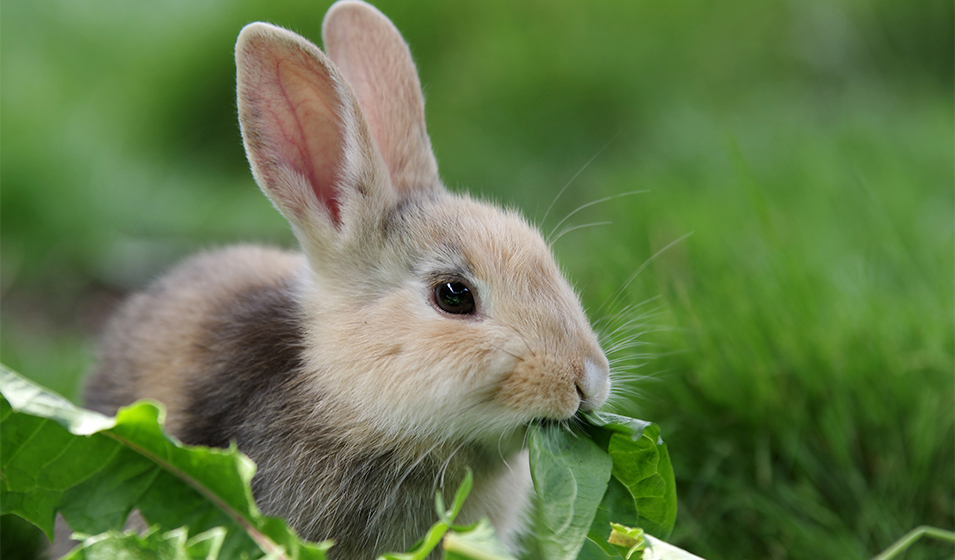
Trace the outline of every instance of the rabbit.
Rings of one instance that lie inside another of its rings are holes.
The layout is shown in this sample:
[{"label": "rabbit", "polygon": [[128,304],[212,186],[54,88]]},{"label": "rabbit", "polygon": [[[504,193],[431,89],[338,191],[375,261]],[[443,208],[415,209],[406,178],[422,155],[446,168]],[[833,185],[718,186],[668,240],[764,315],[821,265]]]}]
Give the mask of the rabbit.
[{"label": "rabbit", "polygon": [[531,485],[524,439],[527,425],[544,419],[563,420],[604,404],[610,390],[609,364],[576,294],[559,269],[540,233],[518,214],[447,190],[441,183],[426,127],[420,82],[407,44],[389,19],[368,3],[344,0],[331,6],[321,27],[325,52],[295,33],[263,22],[243,27],[236,44],[238,114],[244,146],[256,183],[289,222],[300,246],[299,253],[251,245],[230,247],[194,256],[127,301],[108,324],[85,395],[89,407],[108,414],[140,398],[153,398],[165,404],[168,432],[186,444],[224,447],[233,442],[258,465],[251,489],[262,512],[284,518],[307,540],[335,539],[330,559],[372,558],[383,552],[407,550],[436,521],[435,490],[454,491],[470,467],[475,483],[458,520],[466,524],[486,516],[507,546],[517,547]]}]

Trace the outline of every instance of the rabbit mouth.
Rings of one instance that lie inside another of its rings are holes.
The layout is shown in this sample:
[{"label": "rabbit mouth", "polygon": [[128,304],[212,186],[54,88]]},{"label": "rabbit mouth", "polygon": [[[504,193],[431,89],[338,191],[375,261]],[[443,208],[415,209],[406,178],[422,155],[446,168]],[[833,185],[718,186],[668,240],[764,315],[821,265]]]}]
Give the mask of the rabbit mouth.
[{"label": "rabbit mouth", "polygon": [[543,417],[539,417],[527,422],[526,427],[537,427],[545,430],[554,428],[569,429],[579,426],[583,422],[581,417],[582,411],[578,411],[572,415],[563,418]]}]

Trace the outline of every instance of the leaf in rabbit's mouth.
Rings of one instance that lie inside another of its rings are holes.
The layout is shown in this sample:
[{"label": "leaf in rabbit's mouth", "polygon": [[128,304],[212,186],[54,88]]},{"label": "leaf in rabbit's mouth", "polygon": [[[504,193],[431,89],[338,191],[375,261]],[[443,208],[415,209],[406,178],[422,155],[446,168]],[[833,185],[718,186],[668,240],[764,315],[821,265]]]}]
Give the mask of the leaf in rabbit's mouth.
[{"label": "leaf in rabbit's mouth", "polygon": [[580,412],[565,420],[540,420],[528,426],[528,441],[532,476],[538,499],[534,515],[541,549],[550,560],[571,560],[576,558],[586,538],[602,548],[607,544],[611,521],[641,528],[658,537],[665,538],[672,529],[676,514],[675,482],[666,447],[660,438],[658,426],[648,422],[617,415],[593,412]]}]

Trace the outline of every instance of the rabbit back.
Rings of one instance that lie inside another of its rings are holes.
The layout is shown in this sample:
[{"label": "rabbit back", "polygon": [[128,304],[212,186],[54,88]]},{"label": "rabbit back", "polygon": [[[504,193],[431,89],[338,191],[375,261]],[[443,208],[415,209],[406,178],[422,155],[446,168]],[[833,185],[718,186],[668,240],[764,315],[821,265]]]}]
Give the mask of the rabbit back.
[{"label": "rabbit back", "polygon": [[[184,429],[190,426],[187,412],[193,405],[194,389],[216,376],[211,372],[228,367],[225,362],[242,359],[274,365],[279,361],[287,362],[283,369],[294,369],[296,340],[300,335],[296,306],[291,299],[292,285],[304,266],[302,255],[256,246],[235,246],[197,255],[185,261],[144,291],[129,298],[108,324],[101,341],[97,364],[87,383],[85,397],[86,406],[105,414],[115,414],[118,408],[143,398],[155,399],[166,405],[166,430],[185,441],[213,445],[228,445],[228,441],[213,443],[206,437],[188,437]],[[259,327],[246,333],[239,322],[226,327],[232,316],[255,316]],[[282,340],[282,344],[267,344],[268,339]],[[244,355],[241,359],[233,353],[240,349]]]}]

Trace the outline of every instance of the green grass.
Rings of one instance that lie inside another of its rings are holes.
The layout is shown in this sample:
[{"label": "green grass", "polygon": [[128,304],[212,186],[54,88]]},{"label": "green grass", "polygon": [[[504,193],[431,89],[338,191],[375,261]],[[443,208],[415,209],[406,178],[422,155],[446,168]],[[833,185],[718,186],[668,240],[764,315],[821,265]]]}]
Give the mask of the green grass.
[{"label": "green grass", "polygon": [[[942,1],[757,3],[735,0],[688,3],[540,1],[514,5],[503,1],[478,3],[380,2],[412,45],[425,86],[432,139],[447,185],[482,193],[541,217],[560,188],[607,144],[556,203],[544,230],[581,204],[623,192],[649,190],[583,210],[571,222],[613,221],[561,237],[554,249],[594,312],[636,269],[675,239],[693,233],[656,257],[627,289],[623,301],[657,310],[637,352],[649,352],[632,397],[621,407],[661,424],[677,472],[680,509],[673,542],[707,558],[869,558],[918,525],[955,528],[955,301],[955,112],[953,108],[953,7]],[[326,4],[243,2],[176,3],[160,7],[105,1],[51,4],[18,0],[4,3],[0,50],[0,250],[3,297],[0,359],[70,397],[92,358],[93,334],[119,293],[141,286],[175,260],[201,247],[251,239],[292,245],[286,225],[255,187],[246,168],[235,122],[232,44],[241,25],[259,18],[286,25],[316,40]],[[921,541],[903,555],[906,560],[951,557],[951,547]]]}]

